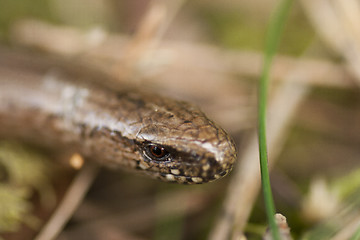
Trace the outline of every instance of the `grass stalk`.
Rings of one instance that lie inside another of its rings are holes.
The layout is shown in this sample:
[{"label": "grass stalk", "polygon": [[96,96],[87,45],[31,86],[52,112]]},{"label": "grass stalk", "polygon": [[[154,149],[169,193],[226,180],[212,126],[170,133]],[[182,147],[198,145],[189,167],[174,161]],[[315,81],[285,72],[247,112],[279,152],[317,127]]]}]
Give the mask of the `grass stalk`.
[{"label": "grass stalk", "polygon": [[259,104],[258,108],[259,124],[258,128],[259,142],[260,168],[261,172],[262,186],[266,211],[269,224],[273,239],[276,240],[280,240],[280,235],[275,219],[275,209],[272,194],[269,175],[266,141],[266,116],[267,96],[267,92],[269,80],[269,75],[273,58],[279,45],[281,33],[292,2],[292,0],[282,0],[271,18],[268,29],[266,40],[264,62],[260,79],[259,92]]}]

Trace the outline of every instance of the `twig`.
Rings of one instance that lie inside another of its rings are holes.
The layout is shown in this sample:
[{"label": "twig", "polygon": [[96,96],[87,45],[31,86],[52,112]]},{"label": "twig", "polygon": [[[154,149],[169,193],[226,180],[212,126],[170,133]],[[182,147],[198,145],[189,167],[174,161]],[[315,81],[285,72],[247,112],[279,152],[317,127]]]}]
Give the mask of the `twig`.
[{"label": "twig", "polygon": [[66,223],[71,217],[83,199],[95,178],[96,178],[99,167],[93,163],[88,162],[84,166],[79,172],[68,189],[63,199],[51,217],[40,232],[36,237],[35,240],[51,240],[56,238],[63,228]]}]

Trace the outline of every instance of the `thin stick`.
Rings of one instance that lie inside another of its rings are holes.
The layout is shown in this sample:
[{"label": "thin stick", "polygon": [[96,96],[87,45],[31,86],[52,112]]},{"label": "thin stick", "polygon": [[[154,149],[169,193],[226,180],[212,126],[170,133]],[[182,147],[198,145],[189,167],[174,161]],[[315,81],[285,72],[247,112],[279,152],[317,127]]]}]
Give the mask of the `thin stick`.
[{"label": "thin stick", "polygon": [[99,167],[93,163],[87,162],[81,170],[80,170],[67,191],[62,201],[51,217],[40,232],[35,238],[35,240],[51,240],[56,238],[63,228],[67,222],[71,217],[82,201],[95,178],[96,178]]}]

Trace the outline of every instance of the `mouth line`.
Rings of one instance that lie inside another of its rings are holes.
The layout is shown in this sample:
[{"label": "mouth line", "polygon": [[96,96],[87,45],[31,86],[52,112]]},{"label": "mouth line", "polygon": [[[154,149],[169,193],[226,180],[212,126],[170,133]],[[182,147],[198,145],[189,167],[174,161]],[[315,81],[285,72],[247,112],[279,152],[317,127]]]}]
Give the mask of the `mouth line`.
[{"label": "mouth line", "polygon": [[191,183],[198,184],[209,182],[223,177],[229,173],[231,169],[227,169],[229,170],[223,170],[220,172],[215,174],[208,177],[194,176],[177,175],[172,173],[160,173],[159,171],[159,176],[165,179],[170,182],[177,182],[187,184]]}]

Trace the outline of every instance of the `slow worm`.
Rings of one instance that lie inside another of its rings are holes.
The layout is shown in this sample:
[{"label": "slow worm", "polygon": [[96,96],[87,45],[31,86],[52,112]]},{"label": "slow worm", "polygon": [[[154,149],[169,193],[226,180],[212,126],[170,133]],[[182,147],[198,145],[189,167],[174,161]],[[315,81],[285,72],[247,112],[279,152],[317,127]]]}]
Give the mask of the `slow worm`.
[{"label": "slow worm", "polygon": [[129,170],[136,170],[145,174],[162,180],[188,184],[209,182],[225,175],[230,171],[236,158],[234,142],[224,130],[208,118],[196,107],[188,103],[159,96],[144,89],[139,90],[132,87],[111,87],[106,84],[108,77],[104,74],[82,67],[68,65],[42,57],[0,49],[0,137],[18,139],[46,147],[79,152],[86,157],[107,166]]}]

